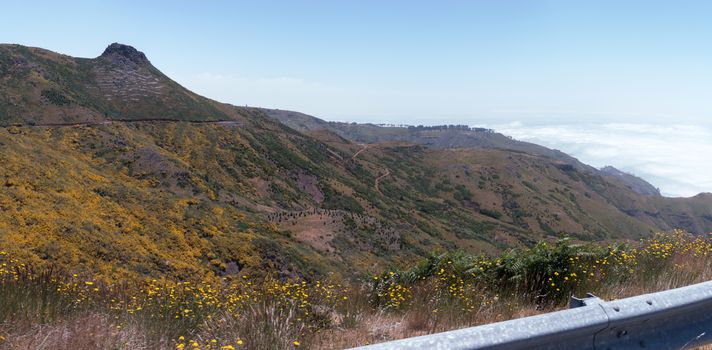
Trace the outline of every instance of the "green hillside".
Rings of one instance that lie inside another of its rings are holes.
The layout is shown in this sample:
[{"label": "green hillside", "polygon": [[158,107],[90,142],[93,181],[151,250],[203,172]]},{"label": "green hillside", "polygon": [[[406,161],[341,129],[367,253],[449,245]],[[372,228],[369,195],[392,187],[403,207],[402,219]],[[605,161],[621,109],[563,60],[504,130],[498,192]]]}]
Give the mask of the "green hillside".
[{"label": "green hillside", "polygon": [[331,272],[350,277],[380,270],[391,264],[415,261],[433,251],[494,252],[566,235],[582,240],[635,239],[657,231],[681,228],[700,233],[712,231],[712,197],[673,199],[638,194],[615,177],[602,174],[562,153],[487,132],[487,144],[427,145],[412,139],[381,137],[366,145],[353,141],[353,135],[328,128],[293,128],[276,120],[270,111],[221,104],[189,92],[158,71],[143,54],[128,46],[113,44],[96,59],[72,58],[44,50],[13,45],[0,45],[0,117],[3,126],[0,130],[0,182],[0,249],[35,265],[55,265],[72,270],[98,272],[104,276],[169,276],[181,278],[198,274],[228,275],[273,272],[288,276],[326,275]]},{"label": "green hillside", "polygon": [[0,76],[4,80],[0,87],[0,123],[4,125],[15,124],[41,124],[91,122],[109,119],[167,119],[190,120],[217,120],[234,119],[233,115],[214,103],[187,90],[164,75],[150,63],[144,54],[129,46],[113,43],[96,59],[75,58],[54,53],[46,50],[15,45],[0,45]]}]

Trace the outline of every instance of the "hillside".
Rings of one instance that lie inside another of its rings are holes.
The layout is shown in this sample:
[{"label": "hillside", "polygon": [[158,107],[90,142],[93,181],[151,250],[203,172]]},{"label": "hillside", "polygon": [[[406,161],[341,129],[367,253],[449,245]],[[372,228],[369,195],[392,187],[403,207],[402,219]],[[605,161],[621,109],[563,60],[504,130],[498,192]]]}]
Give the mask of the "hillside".
[{"label": "hillside", "polygon": [[48,124],[92,122],[110,119],[143,119],[216,120],[233,119],[234,115],[222,109],[211,101],[194,94],[170,79],[153,66],[144,54],[129,46],[113,43],[96,59],[75,58],[54,53],[46,50],[15,45],[0,45],[0,77],[3,81],[0,91],[0,124]]},{"label": "hillside", "polygon": [[652,185],[641,178],[631,174],[626,173],[615,168],[611,166],[607,166],[600,169],[602,173],[618,178],[621,181],[626,184],[627,187],[637,193],[645,195],[659,196],[661,195],[660,190]]},{"label": "hillside", "polygon": [[580,162],[574,158],[562,152],[531,143],[518,141],[486,128],[472,128],[460,125],[422,126],[385,126],[381,125],[337,122],[329,122],[298,112],[273,109],[262,109],[266,114],[298,131],[305,132],[320,130],[329,130],[345,138],[357,143],[373,143],[395,141],[409,142],[426,146],[435,149],[470,148],[483,148],[504,149],[524,152],[536,155],[541,155],[560,160],[570,164],[581,170],[591,170],[592,168]]},{"label": "hillside", "polygon": [[538,145],[513,139],[491,129],[472,127],[461,125],[417,126],[399,126],[335,122],[328,122],[306,114],[293,111],[273,109],[262,109],[267,115],[297,130],[307,133],[322,130],[328,130],[354,142],[367,144],[372,143],[395,141],[400,141],[423,145],[433,149],[473,148],[500,149],[523,152],[534,155],[539,155],[558,160],[573,167],[577,170],[609,177],[609,181],[623,184],[638,194],[649,195],[660,195],[659,190],[641,178],[622,172],[612,167],[605,167],[599,171],[558,150],[554,150]]},{"label": "hillside", "polygon": [[95,59],[74,58],[39,49],[13,45],[0,45],[0,124],[0,162],[0,249],[33,264],[51,264],[76,270],[99,272],[105,276],[170,276],[182,278],[211,272],[216,275],[257,274],[272,271],[289,276],[327,275],[330,271],[351,277],[378,270],[390,264],[414,261],[432,251],[453,250],[493,253],[509,247],[531,245],[540,240],[568,235],[581,240],[633,239],[658,231],[682,228],[698,233],[712,231],[712,197],[673,199],[639,194],[617,178],[603,174],[558,151],[513,140],[486,130],[393,130],[376,126],[349,131],[348,124],[333,124],[309,117],[305,126],[295,125],[288,116],[277,122],[274,111],[221,104],[192,93],[158,71],[141,51],[114,43]]}]

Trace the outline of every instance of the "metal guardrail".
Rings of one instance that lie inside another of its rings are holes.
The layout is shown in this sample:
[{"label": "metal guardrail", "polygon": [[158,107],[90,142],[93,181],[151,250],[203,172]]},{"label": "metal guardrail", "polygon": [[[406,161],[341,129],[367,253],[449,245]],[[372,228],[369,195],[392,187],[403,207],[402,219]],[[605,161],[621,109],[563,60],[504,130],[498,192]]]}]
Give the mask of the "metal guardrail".
[{"label": "metal guardrail", "polygon": [[608,350],[631,349],[689,349],[712,342],[712,281],[681,288],[607,302],[591,295],[583,299],[572,298],[571,309],[491,324],[355,348],[359,350],[412,349],[455,349],[464,350],[487,349],[599,349]]}]

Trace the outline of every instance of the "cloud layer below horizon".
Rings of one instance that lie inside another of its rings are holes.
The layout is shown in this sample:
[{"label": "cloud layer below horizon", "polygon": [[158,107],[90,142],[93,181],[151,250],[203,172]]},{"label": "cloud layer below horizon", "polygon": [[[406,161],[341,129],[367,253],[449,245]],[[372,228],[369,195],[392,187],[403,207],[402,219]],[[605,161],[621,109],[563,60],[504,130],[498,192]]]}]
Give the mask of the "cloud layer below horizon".
[{"label": "cloud layer below horizon", "polygon": [[560,150],[577,158],[583,162],[598,168],[609,165],[642,178],[659,188],[663,195],[674,197],[690,197],[702,192],[712,192],[712,162],[708,161],[712,151],[712,128],[694,125],[665,125],[618,123],[575,125],[560,125],[528,126],[518,122],[490,126],[495,130],[519,140],[532,142]]}]

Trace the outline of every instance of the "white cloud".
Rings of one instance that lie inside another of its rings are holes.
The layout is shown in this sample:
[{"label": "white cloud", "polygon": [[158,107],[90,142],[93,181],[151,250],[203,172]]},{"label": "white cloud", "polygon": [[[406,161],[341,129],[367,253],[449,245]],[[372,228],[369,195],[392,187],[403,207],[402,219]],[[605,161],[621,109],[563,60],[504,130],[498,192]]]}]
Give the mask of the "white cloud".
[{"label": "white cloud", "polygon": [[702,192],[712,192],[712,162],[707,161],[712,153],[712,128],[694,125],[665,125],[622,123],[571,125],[526,126],[519,122],[489,126],[500,132],[520,140],[529,141],[565,152],[592,166],[599,167],[610,165],[643,178],[661,189],[662,194],[669,196],[692,196]]}]

